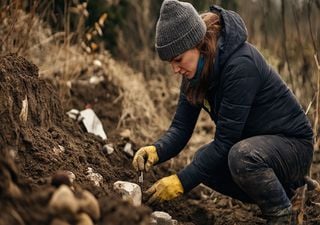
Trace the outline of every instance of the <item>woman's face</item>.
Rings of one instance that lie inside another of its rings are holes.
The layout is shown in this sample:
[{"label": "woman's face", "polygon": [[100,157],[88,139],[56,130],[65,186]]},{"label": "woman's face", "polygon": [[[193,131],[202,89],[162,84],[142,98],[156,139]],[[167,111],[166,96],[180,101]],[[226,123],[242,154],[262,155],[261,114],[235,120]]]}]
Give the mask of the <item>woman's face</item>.
[{"label": "woman's face", "polygon": [[191,48],[193,49],[188,50],[181,54],[176,57],[170,61],[170,63],[174,72],[179,74],[190,80],[191,79],[193,78],[196,72],[197,68],[198,60],[200,55],[200,51],[196,48]]}]

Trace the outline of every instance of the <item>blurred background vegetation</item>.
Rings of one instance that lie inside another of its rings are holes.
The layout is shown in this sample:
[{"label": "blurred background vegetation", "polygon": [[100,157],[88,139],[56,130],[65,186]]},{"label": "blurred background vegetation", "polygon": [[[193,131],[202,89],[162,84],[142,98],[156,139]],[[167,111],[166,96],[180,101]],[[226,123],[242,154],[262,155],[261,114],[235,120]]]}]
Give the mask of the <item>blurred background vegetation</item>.
[{"label": "blurred background vegetation", "polygon": [[[15,52],[22,55],[26,54],[37,45],[33,42],[28,44],[28,39],[33,38],[31,34],[37,28],[38,24],[34,22],[33,18],[37,17],[50,28],[51,39],[60,37],[59,42],[65,47],[79,44],[83,50],[83,54],[99,54],[107,49],[115,60],[124,62],[136,71],[141,72],[146,80],[156,79],[170,73],[170,68],[158,59],[154,46],[155,27],[162,1],[154,0],[30,0],[0,0],[0,13],[1,27],[0,31],[1,53],[9,52]],[[237,12],[244,18],[249,34],[249,42],[253,43],[262,53],[273,67],[281,74],[302,104],[314,125],[314,129],[318,134],[319,100],[319,82],[320,9],[320,0],[189,0],[199,12],[206,12],[211,4],[217,4]],[[25,30],[16,28],[17,21],[23,17],[19,11],[24,11],[29,15],[24,24]]]}]

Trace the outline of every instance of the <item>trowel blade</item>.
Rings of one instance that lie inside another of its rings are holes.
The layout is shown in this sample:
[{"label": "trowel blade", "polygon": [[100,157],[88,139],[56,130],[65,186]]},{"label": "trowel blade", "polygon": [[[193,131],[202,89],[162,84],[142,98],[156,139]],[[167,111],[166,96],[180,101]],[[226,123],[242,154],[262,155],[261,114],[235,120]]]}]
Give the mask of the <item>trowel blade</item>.
[{"label": "trowel blade", "polygon": [[138,179],[139,183],[141,183],[142,184],[144,179],[143,176],[143,172],[141,170],[140,175]]}]

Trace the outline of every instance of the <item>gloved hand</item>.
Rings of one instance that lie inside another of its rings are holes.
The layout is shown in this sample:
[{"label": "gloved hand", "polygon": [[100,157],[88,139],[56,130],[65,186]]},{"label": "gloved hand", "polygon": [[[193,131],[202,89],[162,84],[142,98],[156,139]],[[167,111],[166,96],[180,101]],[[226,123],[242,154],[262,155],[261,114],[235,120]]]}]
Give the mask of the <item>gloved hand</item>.
[{"label": "gloved hand", "polygon": [[139,149],[134,156],[132,164],[136,171],[144,171],[148,172],[153,165],[159,161],[159,158],[155,146],[147,146]]},{"label": "gloved hand", "polygon": [[152,204],[156,202],[161,202],[171,200],[183,194],[184,190],[182,185],[177,175],[170,175],[172,176],[165,177],[159,180],[151,187],[145,193],[149,199],[146,204]]}]

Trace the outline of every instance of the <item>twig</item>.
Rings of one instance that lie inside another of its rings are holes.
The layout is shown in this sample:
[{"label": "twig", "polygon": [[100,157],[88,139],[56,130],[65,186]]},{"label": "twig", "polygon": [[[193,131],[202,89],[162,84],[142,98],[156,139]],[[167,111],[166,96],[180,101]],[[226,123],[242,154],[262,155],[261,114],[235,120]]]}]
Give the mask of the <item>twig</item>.
[{"label": "twig", "polygon": [[306,195],[307,185],[306,183],[303,187],[302,194],[300,205],[300,211],[298,215],[297,221],[298,223],[296,224],[301,225],[303,224],[304,210],[305,203],[306,199]]},{"label": "twig", "polygon": [[310,110],[313,103],[316,97],[316,92],[313,96],[313,97],[308,106],[305,113],[307,115],[309,111]]},{"label": "twig", "polygon": [[116,129],[117,128],[118,130],[125,119],[125,117],[130,115],[130,113],[128,112],[124,112],[119,119]]},{"label": "twig", "polygon": [[320,193],[320,185],[317,181],[313,179],[309,176],[305,176],[304,179],[307,185],[309,191],[310,190],[315,190],[316,192]]},{"label": "twig", "polygon": [[115,104],[124,97],[124,95],[122,91],[120,89],[120,93],[118,97],[113,100],[112,104]]},{"label": "twig", "polygon": [[318,207],[320,207],[320,203],[316,202],[310,201],[310,203]]},{"label": "twig", "polygon": [[27,52],[31,51],[38,47],[38,46],[42,46],[52,41],[53,40],[58,39],[56,38],[64,37],[65,33],[63,32],[58,32],[54,34],[48,38],[39,43],[34,45],[35,46],[32,46],[28,49],[25,51]]}]

